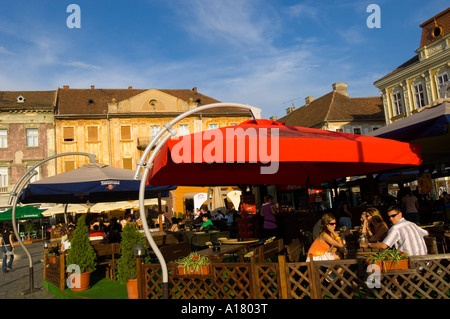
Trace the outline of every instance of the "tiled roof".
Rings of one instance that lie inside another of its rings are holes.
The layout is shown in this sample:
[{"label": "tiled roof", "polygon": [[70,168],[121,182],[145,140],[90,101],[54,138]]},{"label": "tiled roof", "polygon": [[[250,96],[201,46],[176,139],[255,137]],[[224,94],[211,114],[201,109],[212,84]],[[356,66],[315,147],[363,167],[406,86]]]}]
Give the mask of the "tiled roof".
[{"label": "tiled roof", "polygon": [[[0,91],[0,111],[19,110],[50,110],[53,108],[56,91]],[[18,97],[21,97],[23,102],[18,102]]]},{"label": "tiled roof", "polygon": [[[450,7],[445,10],[421,24],[422,32],[420,47],[426,46],[435,41],[441,38],[441,37],[450,33]],[[439,27],[441,28],[438,33],[434,33],[434,30]]]},{"label": "tiled roof", "polygon": [[351,98],[335,91],[333,91],[325,95],[281,118],[277,120],[283,122],[287,125],[295,126],[312,127],[319,125],[327,121],[362,121],[373,120],[384,121],[384,115],[382,97]]},{"label": "tiled roof", "polygon": [[[111,102],[113,98],[118,102],[132,97],[148,90],[145,89],[99,89],[95,88],[89,89],[79,89],[64,88],[59,89],[57,115],[102,115],[107,113],[108,107],[107,103]],[[185,101],[191,100],[200,106],[213,103],[219,103],[220,101],[208,96],[198,93],[196,88],[192,89],[157,89],[160,91],[168,94]],[[212,110],[202,112],[208,114],[226,114],[231,113],[235,114],[248,115],[248,111],[238,111],[235,109],[224,108]]]},{"label": "tiled roof", "polygon": [[106,114],[108,109],[108,103],[111,103],[112,99],[115,98],[117,102],[124,100],[146,91],[142,89],[78,89],[64,88],[59,90],[58,94],[57,111],[57,115],[73,114],[90,115]]}]

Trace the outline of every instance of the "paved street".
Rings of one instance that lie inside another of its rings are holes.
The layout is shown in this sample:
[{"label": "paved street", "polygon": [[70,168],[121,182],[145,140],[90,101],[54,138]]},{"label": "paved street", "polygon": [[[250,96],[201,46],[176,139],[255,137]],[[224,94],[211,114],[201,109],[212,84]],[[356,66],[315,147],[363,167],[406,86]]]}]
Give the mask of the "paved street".
[{"label": "paved street", "polygon": [[[17,245],[15,249],[15,256],[13,264],[13,271],[8,273],[4,273],[0,271],[0,299],[56,299],[56,297],[46,291],[42,286],[43,270],[42,255],[43,249],[43,245],[40,241],[39,243],[27,244],[26,246],[32,257],[33,263],[34,287],[39,289],[38,291],[31,294],[25,294],[23,293],[30,289],[29,260],[25,252],[21,246]],[[2,258],[0,258],[0,265],[2,262]]]}]

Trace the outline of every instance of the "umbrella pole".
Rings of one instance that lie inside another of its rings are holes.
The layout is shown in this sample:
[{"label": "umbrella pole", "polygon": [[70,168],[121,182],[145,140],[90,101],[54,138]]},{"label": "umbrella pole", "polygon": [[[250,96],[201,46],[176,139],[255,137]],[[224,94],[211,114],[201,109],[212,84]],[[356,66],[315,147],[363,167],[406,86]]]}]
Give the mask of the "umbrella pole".
[{"label": "umbrella pole", "polygon": [[[260,113],[257,108],[246,105],[233,103],[212,103],[184,112],[169,122],[164,124],[163,127],[151,141],[147,146],[137,164],[137,168],[135,174],[135,179],[139,179],[139,173],[142,168],[144,169],[141,180],[139,195],[140,208],[140,215],[143,226],[144,232],[152,248],[161,264],[163,279],[162,283],[163,287],[163,298],[168,300],[168,272],[167,265],[164,258],[151,235],[149,231],[144,209],[144,201],[145,187],[149,171],[153,165],[153,161],[156,156],[162,147],[171,136],[176,136],[176,130],[172,126],[184,118],[194,113],[200,112],[204,110],[225,106],[236,108],[246,109],[250,111],[255,119],[260,117]],[[154,145],[155,147],[147,162],[146,159]],[[167,131],[170,134],[163,136]]]},{"label": "umbrella pole", "polygon": [[[22,191],[23,187],[23,185],[20,186],[20,191],[18,192],[18,196],[13,197],[12,218],[12,223],[14,232],[17,240],[20,246],[22,247],[26,254],[28,258],[29,262],[29,289],[23,292],[23,295],[27,295],[35,292],[41,290],[40,288],[35,288],[34,285],[34,278],[33,261],[30,253],[22,241],[18,232],[18,228],[16,224],[16,209],[18,197],[19,197]],[[30,174],[25,180],[26,185],[29,181],[35,174]]]}]

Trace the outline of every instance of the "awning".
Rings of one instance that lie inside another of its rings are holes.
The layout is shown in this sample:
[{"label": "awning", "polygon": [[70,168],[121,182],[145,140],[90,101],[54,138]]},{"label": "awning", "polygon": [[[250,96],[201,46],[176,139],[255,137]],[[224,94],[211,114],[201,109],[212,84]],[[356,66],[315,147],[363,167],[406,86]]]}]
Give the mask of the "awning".
[{"label": "awning", "polygon": [[[28,206],[16,206],[16,213],[15,215],[16,219],[32,219],[41,218],[42,213],[43,211],[35,206],[31,206],[27,205]],[[0,221],[9,220],[13,219],[12,218],[12,208],[4,212],[0,213]]]},{"label": "awning", "polygon": [[391,139],[399,141],[408,142],[421,145],[421,149],[423,165],[431,164],[450,163],[450,135],[449,131],[450,115],[450,99],[440,99],[432,105],[424,108],[420,111],[370,133],[367,135],[378,137]]}]

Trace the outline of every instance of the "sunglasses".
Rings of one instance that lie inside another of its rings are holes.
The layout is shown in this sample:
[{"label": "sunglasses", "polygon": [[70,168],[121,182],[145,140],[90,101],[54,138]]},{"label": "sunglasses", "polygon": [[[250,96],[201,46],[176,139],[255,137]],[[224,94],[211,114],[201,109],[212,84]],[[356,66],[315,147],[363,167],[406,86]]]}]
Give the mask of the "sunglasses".
[{"label": "sunglasses", "polygon": [[397,213],[395,214],[387,216],[390,218],[394,218],[400,213]]},{"label": "sunglasses", "polygon": [[329,223],[327,224],[333,226],[336,225],[336,222],[334,223]]}]

